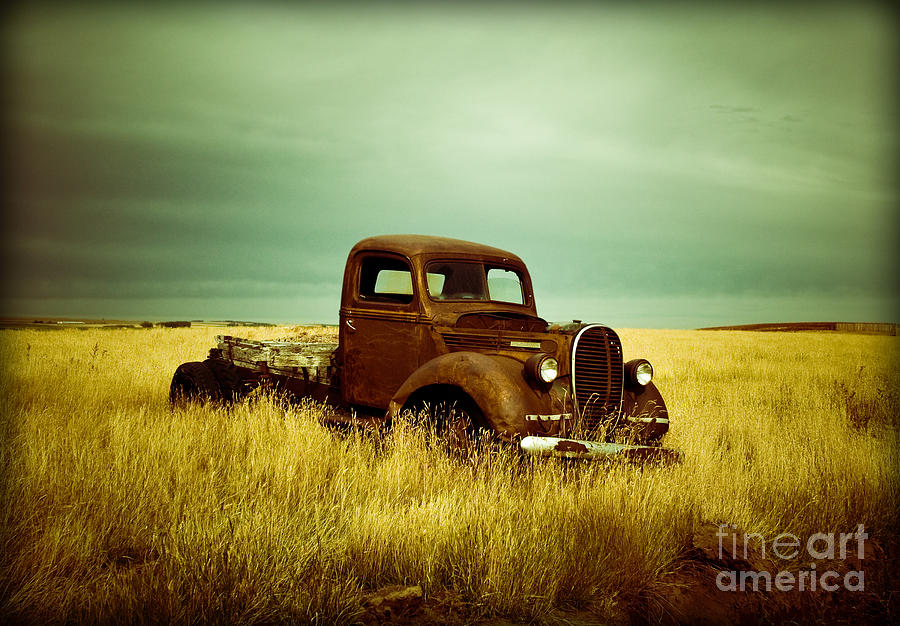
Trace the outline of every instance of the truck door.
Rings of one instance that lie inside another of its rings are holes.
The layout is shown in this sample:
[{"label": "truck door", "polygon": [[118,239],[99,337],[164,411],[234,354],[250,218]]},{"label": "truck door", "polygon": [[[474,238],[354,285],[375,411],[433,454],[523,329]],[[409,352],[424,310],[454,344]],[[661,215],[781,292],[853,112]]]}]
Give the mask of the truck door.
[{"label": "truck door", "polygon": [[340,311],[340,338],[343,354],[342,394],[345,401],[354,404],[386,409],[392,396],[409,375],[418,367],[419,353],[419,302],[411,267],[407,259],[398,255],[378,252],[364,252],[355,257],[353,270],[345,277],[351,281],[349,296]]}]

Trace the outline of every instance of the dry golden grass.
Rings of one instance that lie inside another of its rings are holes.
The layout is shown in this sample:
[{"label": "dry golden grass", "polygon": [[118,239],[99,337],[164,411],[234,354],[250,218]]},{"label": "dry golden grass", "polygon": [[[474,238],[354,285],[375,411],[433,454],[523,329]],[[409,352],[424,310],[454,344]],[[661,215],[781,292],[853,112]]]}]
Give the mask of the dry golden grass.
[{"label": "dry golden grass", "polygon": [[[862,522],[873,539],[896,535],[900,486],[893,469],[898,466],[898,339],[861,335],[621,330],[627,357],[650,358],[674,421],[665,444],[684,450],[684,464],[669,468],[521,462],[516,455],[492,445],[468,463],[447,457],[429,435],[401,423],[389,436],[337,433],[319,424],[320,406],[290,407],[266,397],[225,409],[199,407],[173,411],[166,402],[170,376],[180,362],[202,359],[221,328],[135,330],[3,331],[0,335],[2,421],[0,425],[0,617],[38,622],[93,621],[351,622],[359,616],[361,593],[388,584],[420,584],[427,596],[450,589],[466,603],[469,616],[492,615],[551,620],[559,607],[590,606],[602,618],[659,597],[661,584],[699,521],[726,522],[767,536],[853,530]],[[329,341],[333,329],[251,328],[224,332],[257,339],[291,335]]]}]

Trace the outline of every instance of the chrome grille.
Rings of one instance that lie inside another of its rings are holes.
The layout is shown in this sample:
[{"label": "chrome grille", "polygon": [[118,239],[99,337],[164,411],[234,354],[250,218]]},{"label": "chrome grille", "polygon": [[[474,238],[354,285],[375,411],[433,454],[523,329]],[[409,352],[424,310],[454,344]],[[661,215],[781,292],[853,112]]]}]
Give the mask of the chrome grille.
[{"label": "chrome grille", "polygon": [[598,325],[583,328],[576,337],[572,349],[572,382],[574,395],[583,427],[593,429],[600,425],[607,417],[618,412],[621,407],[623,383],[623,360],[621,344],[617,334],[610,328]]}]

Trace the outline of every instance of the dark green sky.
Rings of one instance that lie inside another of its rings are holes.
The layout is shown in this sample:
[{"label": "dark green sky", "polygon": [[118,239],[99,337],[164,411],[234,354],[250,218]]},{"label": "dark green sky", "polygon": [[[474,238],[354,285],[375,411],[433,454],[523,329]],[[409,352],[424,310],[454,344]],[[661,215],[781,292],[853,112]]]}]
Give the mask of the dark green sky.
[{"label": "dark green sky", "polygon": [[4,314],[151,318],[227,318],[287,321],[336,321],[344,256],[356,240],[369,235],[412,232],[470,239],[513,250],[529,262],[543,317],[603,321],[618,326],[687,327],[740,322],[808,320],[897,321],[897,241],[895,33],[891,16],[872,6],[845,8],[834,5],[716,9],[712,4],[644,7],[567,5],[524,8],[499,3],[486,6],[293,6],[277,4],[146,8],[19,9],[4,20],[6,216]]}]

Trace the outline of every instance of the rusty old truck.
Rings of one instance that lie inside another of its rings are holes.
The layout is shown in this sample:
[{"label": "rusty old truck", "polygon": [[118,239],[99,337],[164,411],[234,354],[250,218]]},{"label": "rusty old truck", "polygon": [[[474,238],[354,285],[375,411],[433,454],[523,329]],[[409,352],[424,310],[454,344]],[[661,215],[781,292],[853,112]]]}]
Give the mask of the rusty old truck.
[{"label": "rusty old truck", "polygon": [[642,357],[625,362],[619,335],[607,325],[581,322],[550,323],[538,316],[529,272],[519,256],[497,248],[449,238],[415,235],[393,235],[367,238],[354,245],[346,262],[339,315],[338,343],[312,343],[286,340],[258,341],[220,335],[205,361],[185,363],[177,368],[170,386],[171,401],[201,400],[231,401],[264,384],[297,398],[309,397],[340,410],[325,413],[341,420],[388,424],[406,411],[433,411],[439,426],[455,432],[484,429],[534,455],[568,457],[642,457],[665,451],[659,442],[670,426],[667,408],[653,380],[653,366]]}]

